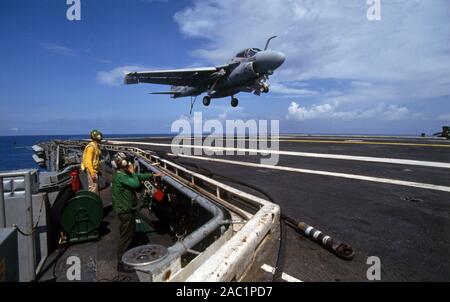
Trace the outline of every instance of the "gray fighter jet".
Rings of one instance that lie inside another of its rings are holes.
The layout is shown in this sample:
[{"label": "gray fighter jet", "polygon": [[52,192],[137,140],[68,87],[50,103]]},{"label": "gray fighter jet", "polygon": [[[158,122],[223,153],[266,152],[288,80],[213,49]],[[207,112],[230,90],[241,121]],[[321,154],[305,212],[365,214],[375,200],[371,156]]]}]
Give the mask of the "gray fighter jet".
[{"label": "gray fighter jet", "polygon": [[[277,36],[273,36],[267,40],[264,50],[256,48],[249,48],[240,52],[226,64],[222,66],[201,68],[166,70],[161,70],[138,72],[132,72],[125,75],[124,84],[150,83],[157,84],[171,85],[171,92],[155,92],[151,94],[164,94],[171,95],[172,98],[189,97],[196,97],[204,92],[208,93],[203,98],[203,104],[207,107],[210,103],[212,98],[220,98],[231,96],[231,106],[236,107],[238,104],[238,99],[234,96],[240,92],[252,92],[257,95],[269,92],[268,76],[273,74],[274,70],[281,66],[285,60],[284,54],[280,52],[267,49],[271,40]],[[193,104],[191,99],[191,110]]]}]

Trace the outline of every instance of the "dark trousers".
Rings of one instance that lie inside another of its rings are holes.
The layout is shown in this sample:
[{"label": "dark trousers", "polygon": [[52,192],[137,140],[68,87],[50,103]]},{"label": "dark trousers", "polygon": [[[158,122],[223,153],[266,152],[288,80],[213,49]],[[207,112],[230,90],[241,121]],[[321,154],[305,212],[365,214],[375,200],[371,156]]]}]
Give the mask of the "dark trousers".
[{"label": "dark trousers", "polygon": [[119,230],[118,253],[118,262],[120,263],[123,255],[127,250],[133,238],[135,230],[135,220],[136,218],[135,213],[125,213],[121,214],[118,214],[119,224]]}]

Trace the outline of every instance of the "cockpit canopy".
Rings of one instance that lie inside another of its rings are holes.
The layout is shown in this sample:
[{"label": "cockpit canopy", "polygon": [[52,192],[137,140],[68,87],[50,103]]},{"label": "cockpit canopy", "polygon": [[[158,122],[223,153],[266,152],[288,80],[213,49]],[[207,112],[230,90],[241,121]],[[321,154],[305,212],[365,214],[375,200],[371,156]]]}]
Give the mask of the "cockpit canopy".
[{"label": "cockpit canopy", "polygon": [[257,48],[249,48],[239,52],[236,56],[236,57],[241,58],[248,58],[254,56],[256,53],[261,51],[261,49]]}]

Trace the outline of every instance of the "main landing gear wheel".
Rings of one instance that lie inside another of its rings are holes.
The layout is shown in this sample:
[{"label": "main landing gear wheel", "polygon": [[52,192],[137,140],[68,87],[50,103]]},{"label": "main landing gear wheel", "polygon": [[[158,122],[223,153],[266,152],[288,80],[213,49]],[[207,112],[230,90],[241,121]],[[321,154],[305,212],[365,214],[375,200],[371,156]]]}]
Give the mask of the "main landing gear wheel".
[{"label": "main landing gear wheel", "polygon": [[238,105],[238,99],[236,98],[232,98],[231,102],[231,106],[233,107],[237,107]]},{"label": "main landing gear wheel", "polygon": [[262,92],[264,93],[268,93],[269,91],[269,87],[263,87]]},{"label": "main landing gear wheel", "polygon": [[203,99],[203,105],[205,106],[209,106],[211,101],[211,98],[207,96],[206,95]]}]

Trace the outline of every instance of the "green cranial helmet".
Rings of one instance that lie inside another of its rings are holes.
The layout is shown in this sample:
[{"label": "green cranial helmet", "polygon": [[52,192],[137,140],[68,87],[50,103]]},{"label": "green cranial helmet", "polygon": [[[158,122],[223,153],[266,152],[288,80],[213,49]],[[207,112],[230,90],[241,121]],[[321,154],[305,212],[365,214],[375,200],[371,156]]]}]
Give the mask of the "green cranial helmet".
[{"label": "green cranial helmet", "polygon": [[92,130],[90,134],[91,139],[98,141],[101,141],[103,137],[103,135],[100,131],[96,130]]}]

